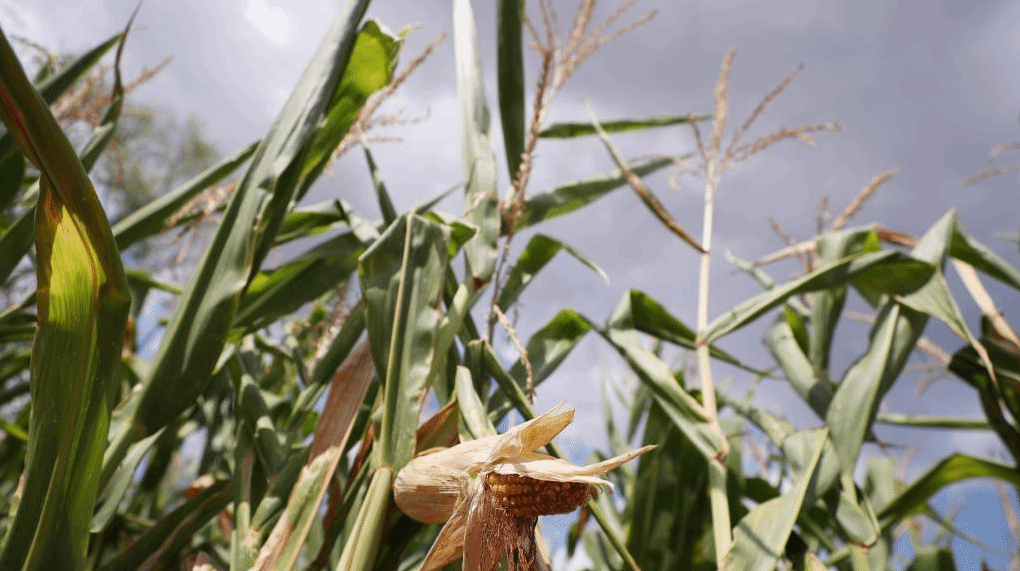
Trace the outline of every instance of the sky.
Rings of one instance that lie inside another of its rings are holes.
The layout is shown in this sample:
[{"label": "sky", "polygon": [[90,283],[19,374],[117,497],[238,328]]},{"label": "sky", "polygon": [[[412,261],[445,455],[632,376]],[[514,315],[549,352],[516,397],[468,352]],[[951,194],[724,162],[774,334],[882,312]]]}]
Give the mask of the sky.
[{"label": "sky", "polygon": [[[796,142],[784,142],[727,173],[717,193],[714,251],[755,260],[785,245],[770,230],[768,216],[800,241],[813,236],[818,204],[826,196],[837,213],[877,174],[895,166],[901,171],[860,210],[856,223],[878,223],[917,236],[953,207],[972,236],[1020,266],[1016,245],[999,238],[1000,231],[1017,232],[1020,178],[1014,173],[965,187],[961,181],[990,165],[986,156],[994,146],[1020,137],[1020,3],[1005,1],[713,1],[643,0],[632,12],[636,16],[656,7],[660,12],[649,25],[603,48],[572,77],[554,102],[548,121],[586,120],[582,101],[588,101],[601,120],[711,112],[713,86],[726,49],[738,51],[731,73],[731,117],[741,122],[768,90],[800,63],[805,69],[757,125],[751,137],[806,123],[839,121],[842,132],[818,134],[813,149]],[[256,138],[268,128],[338,8],[339,1],[282,3],[278,0],[180,1],[143,3],[124,57],[128,77],[172,54],[170,66],[134,94],[138,101],[201,118],[211,139],[228,153]],[[577,215],[560,218],[538,228],[594,258],[611,276],[608,284],[576,262],[561,260],[547,267],[522,299],[516,328],[525,339],[563,307],[572,307],[600,323],[629,287],[646,291],[686,323],[695,324],[697,255],[659,226],[630,190],[622,189]],[[375,145],[372,150],[399,210],[456,185],[462,179],[452,37],[448,40],[393,99],[387,108],[425,121],[385,132],[403,141]],[[59,52],[83,51],[122,29],[135,5],[134,0],[76,1],[0,0],[0,25],[8,35],[26,37]],[[577,420],[563,437],[580,452],[604,442],[591,440],[592,426],[601,426],[599,381],[608,372],[620,380],[626,376],[611,349],[593,337],[586,339],[539,392],[539,410],[565,399],[578,410]],[[541,141],[529,190],[533,193],[614,168],[599,141]],[[449,0],[377,0],[367,13],[393,30],[415,26],[401,55],[406,63],[440,32],[453,33]],[[939,413],[951,403],[953,414],[981,416],[976,395],[959,380],[939,380],[922,395],[908,375],[888,395],[886,411]],[[914,430],[882,428],[881,438],[915,447],[905,470],[915,476],[951,449],[996,455],[996,438],[984,433],[953,432],[936,440]],[[354,152],[337,165],[337,176],[318,185],[311,200],[340,196],[368,215],[377,213],[362,156]],[[700,236],[702,203],[700,181],[683,177],[679,191],[670,188],[664,175],[646,179],[683,227]],[[688,128],[669,128],[613,137],[625,156],[687,153],[695,148]],[[758,286],[715,255],[710,316],[758,293]],[[765,381],[757,390],[758,401],[806,428],[815,420],[779,381]],[[476,1],[476,12],[490,102],[495,103],[493,2]],[[770,363],[758,326],[724,339],[720,346],[761,367]],[[838,331],[835,371],[848,365],[864,347],[867,326],[844,322]],[[961,521],[994,547],[1007,548],[1003,535],[988,523],[987,511],[963,510]],[[991,492],[990,484],[973,481],[943,493],[938,499],[945,508]],[[1017,323],[1017,293],[985,280],[1009,320]],[[720,366],[715,375],[739,394],[749,385],[745,374]],[[963,343],[935,322],[926,334],[951,352]],[[976,557],[996,558],[957,543],[961,569],[976,568]],[[965,296],[958,298],[973,331],[978,327],[977,311]],[[798,268],[783,264],[769,269],[777,280],[791,279]],[[565,23],[573,16],[574,0],[553,1]],[[525,67],[530,86],[536,76],[535,58],[531,53]],[[618,5],[603,0],[595,14],[598,21]],[[493,141],[502,140],[494,109]],[[449,211],[461,208],[456,200],[443,203]],[[527,233],[514,240],[518,249],[527,242]]]}]

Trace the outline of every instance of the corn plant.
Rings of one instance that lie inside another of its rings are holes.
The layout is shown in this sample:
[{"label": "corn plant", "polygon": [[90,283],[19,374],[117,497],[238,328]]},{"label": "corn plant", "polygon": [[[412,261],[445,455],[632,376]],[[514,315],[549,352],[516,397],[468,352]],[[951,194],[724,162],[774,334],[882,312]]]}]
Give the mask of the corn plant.
[{"label": "corn plant", "polygon": [[[965,341],[949,368],[979,390],[990,424],[1016,458],[1016,334],[989,309],[990,330],[976,337],[967,327],[941,274],[948,260],[962,270],[973,293],[981,291],[974,270],[1018,288],[1018,271],[969,236],[951,212],[905,252],[880,246],[889,236],[871,226],[826,233],[809,244],[814,266],[796,281],[775,286],[710,322],[707,307],[712,249],[711,206],[699,241],[680,226],[640,178],[673,165],[704,175],[709,206],[727,168],[774,143],[838,128],[831,123],[803,126],[741,144],[741,137],[792,77],[777,86],[724,149],[730,55],[724,60],[713,114],[548,125],[547,112],[561,86],[599,49],[651,19],[653,12],[622,23],[634,1],[594,25],[592,0],[582,1],[565,40],[547,2],[538,2],[543,28],[526,16],[522,0],[499,0],[497,12],[497,97],[504,151],[497,161],[475,18],[470,0],[452,0],[464,189],[460,214],[435,209],[440,198],[402,213],[391,199],[365,134],[381,102],[433,48],[397,73],[404,37],[365,17],[369,0],[346,0],[266,135],[111,225],[87,175],[118,123],[124,92],[117,65],[110,107],[79,156],[46,107],[111,49],[124,50],[128,29],[33,86],[0,30],[0,108],[8,133],[0,140],[1,274],[6,281],[19,266],[35,269],[35,288],[8,287],[0,320],[4,417],[0,472],[4,512],[0,569],[437,570],[548,569],[549,556],[539,517],[582,508],[571,547],[583,540],[597,569],[770,569],[790,563],[796,568],[887,569],[892,527],[927,508],[932,493],[961,478],[989,475],[1016,486],[1016,466],[964,455],[953,456],[904,488],[894,487],[889,465],[874,464],[863,484],[852,477],[882,396],[899,376],[930,316],[948,323]],[[535,232],[512,260],[514,236],[625,187],[665,226],[702,257],[698,325],[692,330],[644,292],[631,289],[603,321],[564,307],[527,340],[520,339],[506,315],[539,272],[563,251],[600,273],[596,263],[554,237]],[[620,354],[639,380],[625,432],[607,424],[614,450],[583,467],[568,463],[552,439],[573,420],[569,408],[536,413],[532,396],[588,332]],[[776,309],[782,312],[767,336],[780,369],[823,421],[818,429],[797,431],[777,415],[716,388],[711,363],[724,362],[756,376],[766,375],[713,343]],[[618,170],[537,192],[528,191],[540,139],[600,135]],[[181,285],[145,268],[125,268],[121,253],[182,228],[202,215],[217,221]],[[374,186],[363,191],[377,198],[381,219],[362,216],[341,196],[311,203],[313,185],[340,152],[363,151]],[[833,329],[850,286],[876,308],[870,347],[842,377],[828,370]],[[696,133],[700,166],[685,155],[626,161],[609,140],[613,132],[688,124]],[[719,416],[728,407],[773,442],[779,477],[745,475],[737,425]],[[647,341],[649,337],[696,352],[700,388],[692,388]],[[151,320],[154,293],[171,300],[154,353],[138,352],[139,323]],[[524,81],[524,44],[529,34],[538,50],[540,76],[529,108]],[[507,332],[518,357],[507,364],[493,345],[497,325]],[[501,435],[493,429],[513,413],[526,421]],[[697,124],[712,118],[712,134],[706,146]],[[512,183],[501,197],[496,183],[502,171]],[[924,556],[943,562],[944,549]],[[628,500],[613,502],[614,487]]]},{"label": "corn plant", "polygon": [[[697,447],[697,436],[670,422],[668,411],[654,398],[655,376],[684,383],[684,370],[672,371],[663,358],[646,350],[640,360],[618,345],[644,389],[625,401],[630,415],[628,431],[620,433],[606,411],[612,454],[624,449],[644,421],[641,441],[661,448],[642,458],[636,470],[620,473],[618,483],[632,499],[622,509],[607,501],[601,505],[627,534],[627,548],[644,569],[776,569],[894,569],[896,527],[920,514],[932,519],[946,532],[980,544],[931,508],[928,501],[945,486],[972,478],[992,478],[1015,489],[1020,483],[1015,365],[1020,340],[983,285],[979,273],[1020,290],[1020,270],[968,234],[955,212],[948,212],[919,239],[875,225],[843,228],[856,211],[895,171],[878,175],[818,236],[751,263],[734,258],[730,261],[756,279],[767,291],[726,310],[711,323],[699,322],[696,347],[704,356],[713,342],[768,315],[775,315],[763,338],[782,377],[817,416],[818,429],[797,431],[781,414],[757,406],[753,399],[718,392],[714,397],[741,421],[725,432],[738,435],[747,425],[766,438],[758,474],[746,474],[741,462],[723,454],[709,455]],[[930,428],[977,428],[995,431],[1013,463],[954,452],[911,482],[901,483],[888,458],[869,461],[864,483],[854,479],[864,443],[876,441],[872,430],[876,422]],[[879,414],[879,405],[917,350],[935,355],[940,365],[977,390],[987,420]],[[710,143],[704,144],[696,123],[691,123],[702,161],[684,170],[706,178],[706,228],[710,228],[713,197],[723,172],[779,141],[794,138],[813,144],[809,133],[837,128],[824,123],[776,131],[741,146],[741,138],[773,100],[793,82],[797,69],[765,96],[723,151],[721,140],[727,109],[728,76],[734,52],[725,57],[716,90],[715,122]],[[610,319],[648,335],[655,344],[668,343],[690,348],[683,336],[691,331],[657,302],[640,292],[630,291]],[[856,292],[873,310],[868,346],[844,372],[832,370],[833,336],[850,292]],[[621,563],[602,537],[586,532],[583,515],[571,536],[571,551],[583,544],[596,569],[614,569]],[[982,334],[972,333],[945,279],[946,266],[952,266],[982,312]],[[943,544],[923,544],[916,535],[910,569],[956,569],[951,550]],[[960,337],[963,347],[950,356],[922,337],[931,317],[939,320]],[[760,266],[790,257],[802,260],[804,274],[789,283],[777,284]],[[704,358],[698,360],[705,414],[713,417],[711,366]],[[708,231],[698,247],[704,259],[710,255]],[[651,193],[638,178],[627,181],[642,193]],[[607,150],[619,161],[614,147],[603,132]],[[718,521],[737,521],[731,533]],[[707,278],[707,265],[702,264],[702,284]]]}]

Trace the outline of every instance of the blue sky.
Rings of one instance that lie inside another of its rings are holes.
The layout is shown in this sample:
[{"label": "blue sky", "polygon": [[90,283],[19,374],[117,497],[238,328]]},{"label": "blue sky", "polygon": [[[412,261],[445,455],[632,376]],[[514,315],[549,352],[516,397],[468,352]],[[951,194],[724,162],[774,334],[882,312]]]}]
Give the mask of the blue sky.
[{"label": "blue sky", "polygon": [[[994,145],[1020,139],[1020,3],[1007,1],[861,2],[807,0],[686,2],[644,0],[634,13],[660,8],[651,24],[603,49],[574,76],[555,101],[550,120],[584,120],[583,98],[602,119],[709,112],[719,64],[727,48],[738,50],[731,78],[731,114],[740,122],[768,90],[799,62],[806,68],[760,122],[752,136],[803,123],[839,121],[843,132],[817,135],[815,148],[788,141],[746,162],[724,177],[716,208],[716,250],[752,260],[784,246],[769,230],[768,215],[799,240],[813,235],[818,202],[828,196],[836,213],[875,175],[894,166],[901,170],[858,214],[856,223],[876,222],[918,236],[950,208],[958,208],[963,224],[977,238],[1020,266],[1016,248],[996,235],[1002,231],[1017,232],[1020,180],[1014,173],[964,188],[962,180],[989,165],[985,156]],[[135,94],[142,101],[201,117],[211,138],[227,153],[259,136],[269,125],[336,10],[337,2],[219,1],[145,2],[124,56],[129,75],[172,54],[171,66]],[[524,338],[568,305],[601,322],[628,287],[645,290],[688,324],[695,323],[696,257],[655,223],[631,193],[623,189],[577,216],[558,219],[540,229],[594,258],[610,274],[610,285],[578,264],[564,261],[549,267],[521,300],[519,331]],[[404,142],[375,145],[376,159],[399,209],[451,187],[461,179],[452,43],[450,38],[389,105],[411,116],[428,115],[424,123],[389,131]],[[0,23],[7,34],[30,38],[58,51],[82,51],[121,29],[135,5],[134,0],[69,1],[0,0]],[[577,422],[564,433],[565,443],[583,449],[603,444],[590,436],[601,417],[598,381],[606,369],[622,377],[621,365],[604,344],[593,338],[584,341],[539,393],[539,409],[565,399],[578,410]],[[613,168],[598,141],[541,142],[530,190],[534,192]],[[402,54],[405,62],[439,33],[452,31],[449,0],[375,2],[368,13],[394,30],[417,24]],[[981,416],[976,395],[959,381],[945,378],[918,395],[915,377],[905,376],[885,401],[886,410]],[[938,436],[904,429],[880,431],[880,436],[916,448],[906,472],[913,477],[951,449],[995,455],[996,439],[985,433],[955,432]],[[964,502],[961,521],[986,542],[1006,549],[990,485],[978,482],[946,491],[940,505]],[[320,184],[315,199],[338,195],[373,215],[375,211],[362,158],[352,155],[337,166],[338,177]],[[683,178],[680,190],[671,190],[663,176],[647,180],[682,225],[700,235],[701,201],[698,181]],[[690,132],[676,127],[613,138],[626,156],[692,151]],[[759,292],[756,285],[715,256],[710,314],[715,314]],[[813,418],[778,381],[766,381],[757,391],[759,401],[807,428]],[[769,364],[758,327],[725,339],[721,346],[757,365]],[[845,322],[840,329],[836,370],[849,364],[863,347],[867,326]],[[476,5],[485,63],[492,70],[494,15],[488,1]],[[1009,320],[1017,323],[1017,293],[987,283]],[[951,353],[963,343],[938,323],[927,334]],[[749,381],[738,371],[721,368],[715,374],[741,391]],[[977,329],[977,309],[962,296],[961,303],[972,331]],[[769,268],[778,280],[793,277],[795,266]],[[554,1],[565,21],[573,14],[573,2]],[[969,551],[961,550],[960,569],[977,568]],[[616,4],[603,0],[599,11],[604,17]],[[495,96],[495,78],[489,75],[490,101]],[[532,58],[527,77],[536,76]]]}]

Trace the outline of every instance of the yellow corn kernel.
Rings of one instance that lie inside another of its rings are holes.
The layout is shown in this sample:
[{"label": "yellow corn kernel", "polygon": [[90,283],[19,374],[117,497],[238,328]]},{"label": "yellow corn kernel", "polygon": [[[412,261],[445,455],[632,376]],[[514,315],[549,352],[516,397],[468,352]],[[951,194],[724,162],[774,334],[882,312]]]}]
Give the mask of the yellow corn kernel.
[{"label": "yellow corn kernel", "polygon": [[516,517],[525,518],[534,518],[541,515],[568,513],[587,502],[591,495],[591,487],[588,483],[541,480],[519,475],[492,472],[486,475],[485,484],[497,503]]}]

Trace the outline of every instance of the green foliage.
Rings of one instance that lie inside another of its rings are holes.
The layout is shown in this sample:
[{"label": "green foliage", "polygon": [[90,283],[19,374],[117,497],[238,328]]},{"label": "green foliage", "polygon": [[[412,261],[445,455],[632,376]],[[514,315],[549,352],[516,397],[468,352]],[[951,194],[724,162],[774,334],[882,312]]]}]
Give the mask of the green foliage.
[{"label": "green foliage", "polygon": [[[603,317],[561,307],[528,339],[513,338],[519,354],[508,363],[474,322],[479,316],[504,317],[552,263],[577,263],[608,279],[597,262],[556,237],[533,232],[510,264],[508,242],[517,233],[580,210],[606,195],[691,155],[618,163],[619,171],[500,201],[479,32],[470,0],[452,1],[465,192],[460,215],[437,212],[432,203],[401,213],[359,129],[366,104],[393,81],[403,42],[375,21],[363,21],[369,0],[345,2],[274,123],[260,140],[214,163],[203,135],[189,124],[180,140],[160,140],[158,121],[125,121],[120,71],[115,72],[113,95],[78,157],[48,107],[126,37],[120,33],[61,69],[45,68],[34,89],[0,33],[0,109],[8,130],[0,141],[0,274],[7,284],[0,316],[0,526],[4,530],[1,569],[167,569],[206,564],[215,569],[413,570],[422,564],[440,529],[400,514],[392,498],[398,470],[433,447],[488,436],[510,414],[536,418],[530,397],[590,332],[621,356],[636,379],[622,428],[607,397],[605,419],[610,453],[593,452],[596,461],[626,453],[637,440],[659,448],[607,475],[627,502],[603,494],[583,507],[567,543],[572,553],[585,549],[594,569],[956,569],[945,543],[915,541],[913,561],[896,564],[896,529],[919,515],[930,518],[948,535],[965,537],[929,504],[946,487],[974,477],[1020,489],[1020,342],[989,299],[978,300],[986,313],[980,334],[972,334],[945,276],[950,267],[975,272],[1020,290],[1020,271],[969,234],[951,211],[905,250],[872,226],[822,233],[804,247],[813,257],[803,276],[777,284],[762,269],[734,261],[762,284],[764,292],[730,308],[698,332],[634,284]],[[947,369],[977,391],[986,419],[879,414],[883,398],[901,378],[933,316],[962,340]],[[497,96],[507,173],[513,179],[531,158],[528,137],[581,137],[597,133],[595,124],[527,125],[522,1],[498,2]],[[864,482],[854,478],[877,421],[926,428],[992,429],[1012,461],[951,454],[912,481],[900,482],[888,457],[867,463]],[[749,378],[781,377],[817,416],[820,429],[798,430],[778,412],[713,385],[693,391],[672,352],[699,350]],[[242,169],[215,227],[196,259],[185,259],[186,284],[164,284],[153,262],[124,272],[120,250],[149,248],[173,232],[199,232],[181,208]],[[344,141],[360,140],[367,160],[381,219],[372,221],[341,200],[309,204],[305,197]],[[852,299],[873,310],[867,345],[846,370],[833,369],[836,333]],[[715,343],[762,320],[774,367],[761,367]],[[707,114],[602,122],[603,134],[679,125],[709,119]],[[95,166],[94,179],[120,189],[128,213],[110,226],[87,172]],[[138,354],[141,316],[163,319],[156,354]],[[734,524],[724,558],[712,514],[720,507]],[[176,177],[156,179],[146,165],[165,155]],[[157,289],[172,300],[167,314],[146,300]],[[119,179],[109,165],[133,165]]]},{"label": "green foliage", "polygon": [[[111,401],[130,301],[126,278],[105,213],[81,162],[38,92],[31,85],[5,38],[0,34],[0,114],[26,159],[39,169],[35,232],[37,275],[37,321],[30,371],[32,395],[25,470],[0,553],[0,567],[7,569],[83,569],[88,540],[88,527],[99,486],[98,478],[110,416]],[[122,90],[117,81],[110,121],[115,122]]]}]

